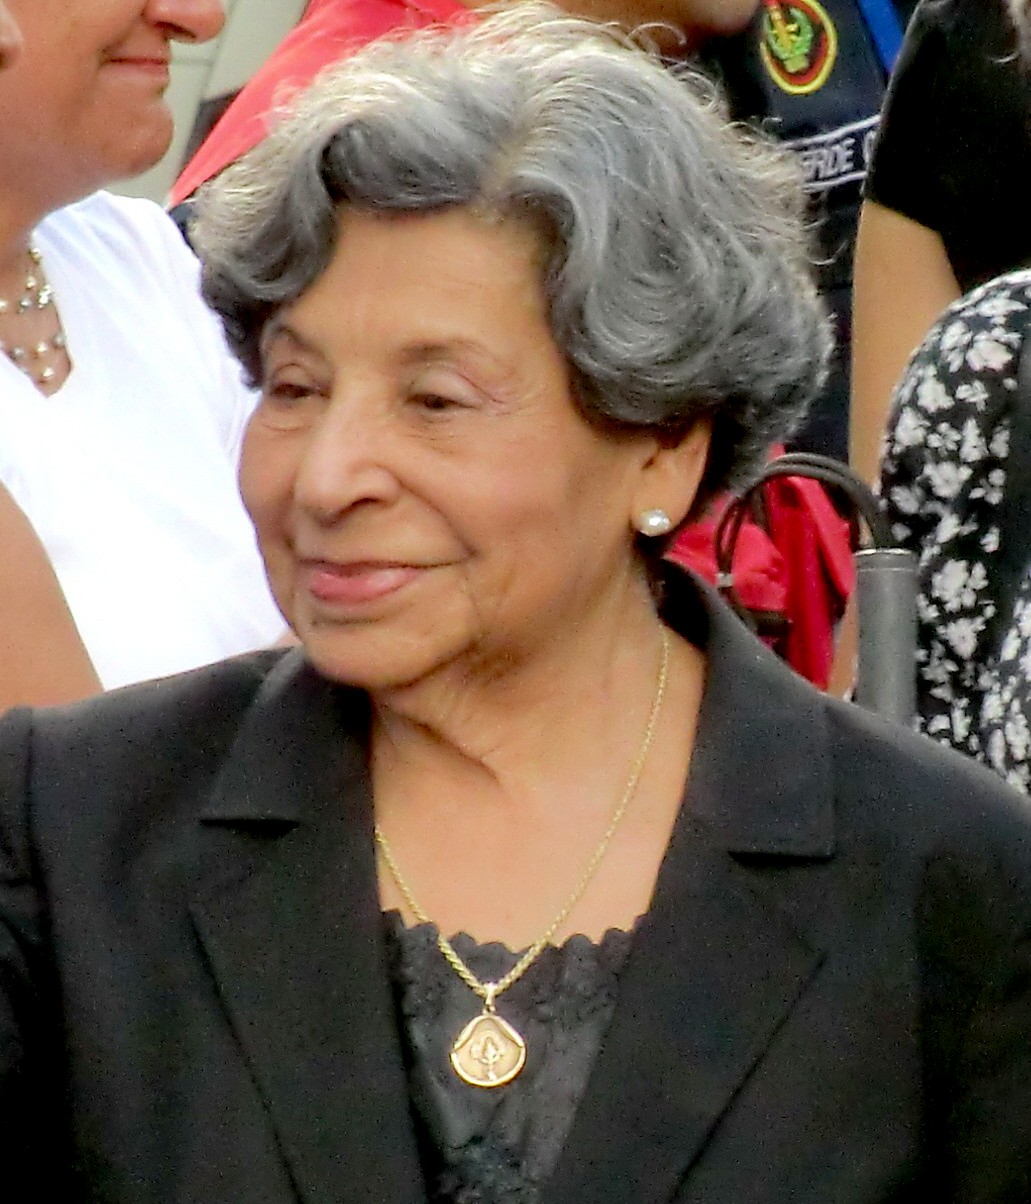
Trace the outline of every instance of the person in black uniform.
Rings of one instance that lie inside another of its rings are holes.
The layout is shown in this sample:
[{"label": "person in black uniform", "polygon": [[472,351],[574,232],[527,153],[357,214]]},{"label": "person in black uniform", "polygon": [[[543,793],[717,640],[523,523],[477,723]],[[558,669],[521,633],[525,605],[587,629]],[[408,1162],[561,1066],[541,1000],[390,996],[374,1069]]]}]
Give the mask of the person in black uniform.
[{"label": "person in black uniform", "polygon": [[718,76],[727,91],[734,117],[763,127],[801,155],[806,184],[819,225],[819,284],[835,318],[837,346],[828,382],[794,441],[795,448],[847,458],[852,296],[852,260],[862,192],[889,73],[903,30],[915,6],[915,0],[763,0],[749,28],[737,36],[711,39],[701,53],[704,65]]}]

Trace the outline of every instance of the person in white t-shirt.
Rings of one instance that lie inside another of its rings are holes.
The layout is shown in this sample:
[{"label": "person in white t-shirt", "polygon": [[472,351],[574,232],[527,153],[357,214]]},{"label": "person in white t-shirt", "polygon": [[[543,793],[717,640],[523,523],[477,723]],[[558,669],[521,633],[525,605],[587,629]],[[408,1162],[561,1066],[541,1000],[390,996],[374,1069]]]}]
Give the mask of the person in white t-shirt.
[{"label": "person in white t-shirt", "polygon": [[0,75],[0,444],[0,480],[32,524],[46,549],[100,683],[104,688],[184,669],[273,642],[283,631],[234,482],[238,443],[253,400],[199,291],[197,263],[159,206],[96,191],[111,181],[137,174],[157,161],[168,145],[173,127],[165,98],[171,41],[204,41],[219,31],[223,18],[221,0],[6,0],[21,33],[21,51]]},{"label": "person in white t-shirt", "polygon": [[[15,701],[55,702],[87,695],[99,686],[45,552],[30,524],[6,490],[0,485],[0,606],[0,711]],[[10,66],[21,49],[21,34],[5,4],[0,0],[0,71]]]}]

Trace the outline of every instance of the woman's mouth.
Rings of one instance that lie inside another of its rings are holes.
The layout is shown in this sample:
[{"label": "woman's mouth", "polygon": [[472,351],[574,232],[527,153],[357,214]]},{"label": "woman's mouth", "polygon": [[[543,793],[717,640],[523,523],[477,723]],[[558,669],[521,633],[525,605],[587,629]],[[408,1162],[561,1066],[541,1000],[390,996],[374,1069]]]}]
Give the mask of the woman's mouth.
[{"label": "woman's mouth", "polygon": [[354,606],[376,601],[395,593],[416,579],[423,570],[420,566],[387,562],[358,562],[343,564],[321,561],[308,561],[302,565],[302,579],[308,593],[322,604],[342,606]]},{"label": "woman's mouth", "polygon": [[125,76],[132,76],[162,88],[167,87],[170,78],[169,59],[160,57],[136,56],[126,56],[109,58],[106,65]]}]

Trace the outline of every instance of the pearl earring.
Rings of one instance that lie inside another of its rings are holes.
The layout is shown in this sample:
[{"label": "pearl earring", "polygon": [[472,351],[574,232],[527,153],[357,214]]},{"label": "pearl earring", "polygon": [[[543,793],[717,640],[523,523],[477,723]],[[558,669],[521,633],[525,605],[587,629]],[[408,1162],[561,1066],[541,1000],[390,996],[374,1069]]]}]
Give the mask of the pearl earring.
[{"label": "pearl earring", "polygon": [[638,515],[635,526],[639,533],[647,537],[652,538],[667,534],[673,529],[673,524],[669,515],[662,508],[650,508]]}]

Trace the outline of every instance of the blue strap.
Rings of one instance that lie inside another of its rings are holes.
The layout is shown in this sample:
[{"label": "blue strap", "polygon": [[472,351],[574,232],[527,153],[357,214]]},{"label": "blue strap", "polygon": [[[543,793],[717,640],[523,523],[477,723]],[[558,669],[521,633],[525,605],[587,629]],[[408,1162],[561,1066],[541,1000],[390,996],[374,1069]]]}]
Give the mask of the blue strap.
[{"label": "blue strap", "polygon": [[886,74],[890,75],[903,41],[903,29],[892,0],[856,0],[867,25],[879,58]]}]

